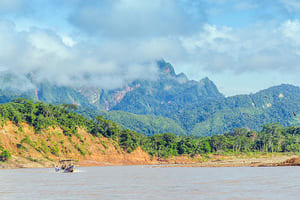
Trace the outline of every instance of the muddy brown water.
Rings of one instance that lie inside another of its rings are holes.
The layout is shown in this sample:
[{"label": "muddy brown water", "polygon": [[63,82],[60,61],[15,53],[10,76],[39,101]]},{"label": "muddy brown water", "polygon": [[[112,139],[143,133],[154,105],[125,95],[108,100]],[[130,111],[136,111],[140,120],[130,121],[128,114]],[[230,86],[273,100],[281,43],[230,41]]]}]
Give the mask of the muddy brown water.
[{"label": "muddy brown water", "polygon": [[263,167],[259,168],[243,167],[209,168],[192,168],[188,167],[164,168],[157,166],[120,166],[116,167],[95,167],[77,168],[75,173],[55,173],[53,169],[0,169],[0,199],[7,200],[63,199],[101,199],[106,200],[123,199],[127,200],[144,199],[148,200],[159,199],[169,200],[180,199],[289,199],[300,199],[300,167]]}]

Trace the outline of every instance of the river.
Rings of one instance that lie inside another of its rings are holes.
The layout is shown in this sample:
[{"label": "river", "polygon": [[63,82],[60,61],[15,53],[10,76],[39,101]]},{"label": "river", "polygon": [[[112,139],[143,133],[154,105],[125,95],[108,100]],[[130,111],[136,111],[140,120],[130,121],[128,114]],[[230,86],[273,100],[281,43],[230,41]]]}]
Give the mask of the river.
[{"label": "river", "polygon": [[268,167],[256,168],[247,167],[207,168],[172,167],[146,166],[116,166],[114,167],[95,167],[77,168],[75,173],[55,173],[53,169],[46,168],[40,169],[0,169],[0,199],[4,200],[67,199],[91,199],[112,200],[116,199],[129,200],[141,199],[150,200],[203,199],[293,199],[300,199],[300,167],[276,167],[272,168]]}]

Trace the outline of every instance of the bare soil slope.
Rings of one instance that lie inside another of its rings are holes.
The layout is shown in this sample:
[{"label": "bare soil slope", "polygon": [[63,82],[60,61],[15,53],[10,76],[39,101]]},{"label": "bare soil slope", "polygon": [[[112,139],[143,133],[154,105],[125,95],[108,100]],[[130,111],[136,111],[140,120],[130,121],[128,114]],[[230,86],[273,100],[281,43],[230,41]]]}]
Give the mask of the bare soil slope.
[{"label": "bare soil slope", "polygon": [[61,159],[74,159],[77,161],[76,166],[93,166],[97,165],[101,166],[110,165],[137,165],[160,164],[178,164],[195,163],[199,162],[197,157],[191,158],[187,156],[181,156],[168,159],[160,159],[152,157],[139,147],[134,151],[130,153],[125,152],[121,149],[116,141],[103,137],[95,137],[87,132],[83,129],[78,129],[78,134],[72,135],[64,135],[62,130],[57,127],[51,127],[41,133],[35,133],[33,128],[26,124],[25,123],[20,126],[17,126],[11,122],[7,122],[3,127],[0,127],[0,147],[9,150],[13,157],[8,161],[0,164],[4,168],[40,167],[52,167]]},{"label": "bare soil slope", "polygon": [[154,162],[147,153],[138,148],[130,154],[125,152],[118,146],[117,142],[103,137],[95,137],[88,133],[83,129],[79,129],[77,135],[64,135],[61,129],[56,127],[51,127],[41,133],[34,133],[33,128],[24,123],[20,128],[9,121],[4,126],[0,128],[0,146],[5,149],[9,150],[12,154],[12,158],[6,163],[1,165],[9,167],[46,167],[54,166],[59,159],[71,158],[77,160],[79,165],[118,165],[147,164]]}]

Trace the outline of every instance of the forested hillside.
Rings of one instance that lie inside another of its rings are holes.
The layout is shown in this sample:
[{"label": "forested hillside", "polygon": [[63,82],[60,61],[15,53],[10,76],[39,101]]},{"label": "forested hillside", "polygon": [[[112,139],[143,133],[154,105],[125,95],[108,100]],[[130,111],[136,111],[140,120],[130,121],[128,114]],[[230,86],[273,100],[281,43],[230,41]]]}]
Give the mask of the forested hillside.
[{"label": "forested hillside", "polygon": [[[31,125],[37,135],[44,131],[58,127],[62,129],[63,136],[78,138],[79,144],[74,144],[79,153],[84,155],[88,153],[83,147],[87,148],[89,144],[85,142],[86,139],[79,134],[77,130],[84,129],[94,137],[104,137],[109,139],[115,141],[117,147],[128,153],[132,152],[139,147],[152,156],[165,158],[170,156],[187,155],[192,156],[198,154],[225,153],[271,152],[300,152],[300,127],[284,127],[277,123],[264,125],[261,131],[258,132],[246,129],[235,129],[222,135],[215,135],[210,137],[180,136],[171,133],[157,134],[148,137],[144,135],[128,129],[123,129],[113,122],[105,119],[101,115],[92,120],[75,113],[72,110],[76,109],[76,106],[67,104],[55,106],[41,102],[35,103],[25,99],[17,99],[13,102],[0,105],[0,121],[2,128],[8,122],[12,122],[18,126],[21,133],[24,123]],[[31,141],[29,137],[25,135],[21,143],[13,144],[19,149],[25,148],[23,143],[28,144],[40,152],[50,152],[58,157],[64,149],[60,149],[57,143],[51,143],[47,146],[43,140],[39,143]],[[1,137],[0,148],[2,160],[8,159],[8,155],[16,153],[8,151],[5,146]],[[61,148],[64,142],[62,141]]]}]

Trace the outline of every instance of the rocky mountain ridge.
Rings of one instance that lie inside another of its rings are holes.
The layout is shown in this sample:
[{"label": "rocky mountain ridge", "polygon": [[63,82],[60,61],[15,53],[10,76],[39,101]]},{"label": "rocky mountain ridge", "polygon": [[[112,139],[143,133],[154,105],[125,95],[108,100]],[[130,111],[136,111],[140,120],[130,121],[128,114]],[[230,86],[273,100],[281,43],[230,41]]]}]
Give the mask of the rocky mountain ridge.
[{"label": "rocky mountain ridge", "polygon": [[[2,87],[0,95],[0,103],[8,102],[18,97],[23,97],[54,104],[66,103],[79,105],[79,112],[90,117],[94,117],[100,114],[111,120],[118,122],[125,128],[130,128],[148,135],[165,132],[173,132],[177,134],[211,135],[224,133],[233,129],[242,127],[255,130],[259,130],[261,125],[274,122],[279,122],[286,126],[299,124],[299,119],[292,114],[300,111],[300,88],[292,85],[284,84],[266,89],[253,94],[245,95],[238,95],[230,97],[226,97],[218,91],[217,86],[207,77],[199,81],[189,80],[184,73],[176,74],[174,69],[171,64],[162,60],[157,62],[159,73],[156,80],[136,80],[125,85],[121,88],[110,90],[94,87],[74,87],[58,86],[46,81],[42,82],[35,82],[33,75],[28,76],[27,84],[29,82],[35,88],[30,88],[24,92],[24,90],[18,90],[15,86],[21,81],[16,77],[10,76],[9,74],[1,75],[0,80],[5,87]],[[8,87],[13,84],[15,87]],[[160,126],[165,128],[158,128]]]}]

